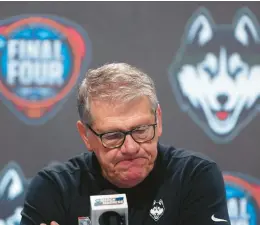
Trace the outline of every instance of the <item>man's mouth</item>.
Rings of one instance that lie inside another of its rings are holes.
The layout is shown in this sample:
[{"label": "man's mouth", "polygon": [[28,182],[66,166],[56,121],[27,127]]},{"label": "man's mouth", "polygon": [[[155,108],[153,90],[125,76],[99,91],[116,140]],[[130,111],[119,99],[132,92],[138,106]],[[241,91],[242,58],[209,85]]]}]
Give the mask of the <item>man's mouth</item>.
[{"label": "man's mouth", "polygon": [[138,157],[140,158],[134,158],[121,160],[119,163],[121,165],[125,166],[134,165],[138,165],[143,164],[144,158]]}]

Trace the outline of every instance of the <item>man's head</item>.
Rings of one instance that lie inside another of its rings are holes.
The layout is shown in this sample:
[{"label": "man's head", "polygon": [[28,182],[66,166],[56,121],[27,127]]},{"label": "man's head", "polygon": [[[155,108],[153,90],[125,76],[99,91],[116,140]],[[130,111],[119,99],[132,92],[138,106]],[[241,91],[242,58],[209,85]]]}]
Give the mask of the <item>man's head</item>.
[{"label": "man's head", "polygon": [[118,187],[132,187],[143,181],[153,168],[155,160],[157,156],[157,145],[158,139],[162,132],[161,110],[158,104],[154,83],[149,76],[136,68],[124,63],[107,64],[94,70],[89,70],[85,78],[80,85],[78,95],[78,108],[80,119],[77,123],[78,130],[89,151],[94,151],[101,166],[103,176]]}]

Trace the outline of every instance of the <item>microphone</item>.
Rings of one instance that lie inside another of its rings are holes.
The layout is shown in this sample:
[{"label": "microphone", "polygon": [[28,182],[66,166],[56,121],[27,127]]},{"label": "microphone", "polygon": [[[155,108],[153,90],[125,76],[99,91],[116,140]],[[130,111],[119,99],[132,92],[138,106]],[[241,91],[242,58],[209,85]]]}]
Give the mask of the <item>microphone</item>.
[{"label": "microphone", "polygon": [[102,225],[125,225],[125,218],[119,215],[117,212],[113,211],[108,211],[100,215],[99,220],[99,224]]},{"label": "microphone", "polygon": [[105,190],[101,192],[100,191],[100,195],[94,195],[90,196],[91,210],[91,221],[92,225],[128,225],[128,206],[126,196],[125,194],[119,194],[112,190]]}]

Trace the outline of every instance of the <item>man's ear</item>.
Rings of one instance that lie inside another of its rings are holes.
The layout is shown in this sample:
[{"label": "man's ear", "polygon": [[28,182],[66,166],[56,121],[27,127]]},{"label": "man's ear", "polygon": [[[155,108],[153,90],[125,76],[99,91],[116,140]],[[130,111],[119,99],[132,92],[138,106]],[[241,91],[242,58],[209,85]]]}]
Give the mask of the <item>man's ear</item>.
[{"label": "man's ear", "polygon": [[89,151],[92,151],[91,148],[92,150],[91,146],[88,133],[86,126],[79,120],[78,119],[76,126],[77,124],[77,128],[80,135],[86,146]]},{"label": "man's ear", "polygon": [[159,138],[162,134],[162,111],[160,106],[158,103],[157,112],[156,110],[157,116],[156,114],[157,118],[157,122],[156,120],[157,124],[158,136]]}]

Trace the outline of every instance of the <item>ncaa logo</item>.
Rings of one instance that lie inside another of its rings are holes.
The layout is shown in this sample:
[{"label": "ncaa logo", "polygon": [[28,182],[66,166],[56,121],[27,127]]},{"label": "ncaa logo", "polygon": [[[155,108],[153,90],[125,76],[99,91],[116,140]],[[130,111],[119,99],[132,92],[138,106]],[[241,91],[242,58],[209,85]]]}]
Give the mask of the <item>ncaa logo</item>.
[{"label": "ncaa logo", "polygon": [[231,225],[255,225],[259,224],[260,214],[260,181],[254,179],[250,177],[241,174],[229,173],[225,173],[224,176],[226,191],[227,202],[229,217],[230,217]]},{"label": "ncaa logo", "polygon": [[68,97],[68,96],[86,70],[91,58],[91,44],[87,34],[80,26],[66,19],[54,16],[36,15],[22,15],[2,21],[0,25],[0,87],[1,95],[3,102],[16,116],[27,124],[37,125],[45,122],[56,114]]},{"label": "ncaa logo", "polygon": [[182,41],[181,47],[177,54],[176,58],[170,67],[169,72],[169,78],[173,91],[182,110],[188,113],[191,118],[216,142],[225,143],[232,140],[256,115],[259,107],[260,81],[260,62],[259,58],[260,46],[259,24],[253,13],[247,8],[240,9],[235,16],[232,24],[217,25],[213,20],[209,12],[204,8],[200,8],[192,17],[188,23]]}]

